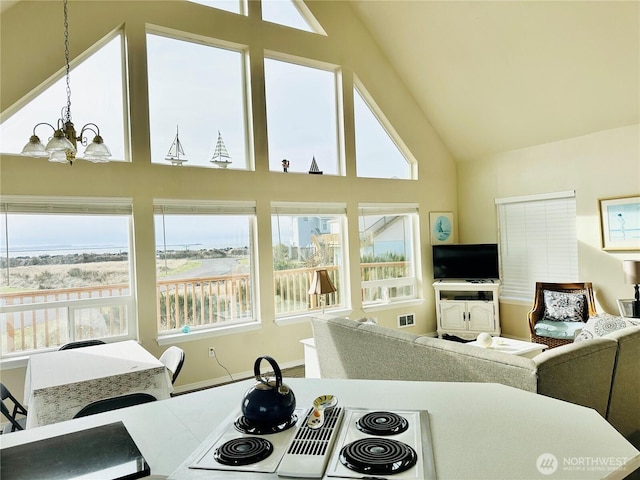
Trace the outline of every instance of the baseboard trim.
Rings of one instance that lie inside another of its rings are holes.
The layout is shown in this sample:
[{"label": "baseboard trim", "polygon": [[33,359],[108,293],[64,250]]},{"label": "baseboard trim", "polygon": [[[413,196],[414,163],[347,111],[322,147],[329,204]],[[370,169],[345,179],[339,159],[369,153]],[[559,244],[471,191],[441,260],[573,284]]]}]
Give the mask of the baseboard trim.
[{"label": "baseboard trim", "polygon": [[[242,372],[234,373],[232,378],[228,375],[190,384],[181,385],[174,388],[174,394],[181,394],[219,386],[230,383],[234,383],[240,381],[253,378],[254,376],[253,370],[247,370]],[[299,367],[304,365],[304,360],[301,359],[278,364],[282,370],[290,368]],[[286,378],[286,374],[282,376]]]}]

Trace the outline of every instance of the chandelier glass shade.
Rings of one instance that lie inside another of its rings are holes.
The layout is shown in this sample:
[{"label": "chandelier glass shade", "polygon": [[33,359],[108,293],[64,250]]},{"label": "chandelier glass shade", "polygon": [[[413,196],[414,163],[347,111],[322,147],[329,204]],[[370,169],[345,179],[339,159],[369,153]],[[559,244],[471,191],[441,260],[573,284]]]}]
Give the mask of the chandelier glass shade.
[{"label": "chandelier glass shade", "polygon": [[[46,122],[40,122],[34,126],[33,133],[20,154],[32,157],[49,157],[49,162],[64,163],[72,163],[74,159],[81,158],[96,163],[108,162],[112,154],[104,142],[97,125],[93,123],[86,123],[77,135],[74,125],[71,120],[71,99],[70,76],[67,0],[63,0],[64,14],[64,33],[67,104],[62,110],[61,116],[56,123],[56,127]],[[37,128],[45,125],[53,130],[53,136],[49,138],[46,147],[35,132]],[[77,157],[77,142],[87,147],[82,157]],[[85,132],[92,132],[94,136],[93,141],[89,144],[85,136]]]}]

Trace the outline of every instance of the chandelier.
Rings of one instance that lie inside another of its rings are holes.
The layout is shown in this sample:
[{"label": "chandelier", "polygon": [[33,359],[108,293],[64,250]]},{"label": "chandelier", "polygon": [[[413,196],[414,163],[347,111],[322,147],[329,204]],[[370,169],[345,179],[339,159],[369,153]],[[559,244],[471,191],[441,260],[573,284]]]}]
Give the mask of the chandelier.
[{"label": "chandelier", "polygon": [[[68,27],[67,0],[63,0],[64,14],[64,37],[66,74],[65,72],[67,104],[61,111],[61,117],[57,120],[56,127],[46,122],[39,123],[34,126],[32,135],[22,151],[22,155],[34,157],[48,157],[50,162],[67,163],[72,164],[75,158],[79,158],[96,163],[108,162],[111,155],[109,148],[104,143],[97,125],[93,123],[86,123],[77,135],[71,116],[71,98],[69,52],[69,40]],[[36,134],[36,128],[47,124],[54,132],[45,147]],[[76,157],[78,142],[87,147],[82,157]],[[89,145],[85,136],[86,132],[92,132],[94,136],[93,140]]]}]

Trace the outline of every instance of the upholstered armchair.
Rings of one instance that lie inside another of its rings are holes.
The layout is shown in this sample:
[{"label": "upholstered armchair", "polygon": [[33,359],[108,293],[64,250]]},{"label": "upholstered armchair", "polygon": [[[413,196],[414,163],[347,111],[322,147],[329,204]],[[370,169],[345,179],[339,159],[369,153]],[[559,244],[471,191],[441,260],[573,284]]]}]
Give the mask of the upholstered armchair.
[{"label": "upholstered armchair", "polygon": [[[596,308],[592,285],[590,282],[577,283],[555,283],[537,282],[536,286],[533,306],[528,315],[528,319],[531,338],[531,342],[545,344],[550,348],[568,344],[573,342],[573,335],[566,338],[559,338],[551,332],[547,334],[540,335],[541,328],[538,328],[538,333],[536,333],[536,324],[548,318],[547,306],[545,302],[545,291],[584,295],[584,301],[581,305],[580,312],[575,312],[578,314],[567,321],[558,321],[558,327],[569,326],[577,328],[582,327],[586,323],[590,316],[596,315]],[[547,301],[553,295],[553,293],[547,293]],[[581,323],[573,325],[577,321]],[[552,325],[556,322],[551,322]]]}]

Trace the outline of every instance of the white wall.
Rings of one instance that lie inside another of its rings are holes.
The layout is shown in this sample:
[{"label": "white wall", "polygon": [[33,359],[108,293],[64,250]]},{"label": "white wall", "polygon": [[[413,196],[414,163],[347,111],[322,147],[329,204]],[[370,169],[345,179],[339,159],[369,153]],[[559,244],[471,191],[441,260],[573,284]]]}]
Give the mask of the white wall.
[{"label": "white wall", "polygon": [[[460,241],[465,242],[497,242],[497,220],[494,202],[496,198],[560,191],[575,190],[576,194],[579,267],[579,281],[589,281],[593,283],[599,311],[618,314],[616,299],[633,297],[633,287],[623,282],[622,259],[640,259],[640,252],[607,252],[601,249],[601,237],[598,198],[639,195],[640,191],[640,125],[634,125],[589,135],[513,151],[458,164],[459,220]],[[501,303],[503,333],[507,336],[528,338],[526,314],[532,304],[507,304]]]}]

